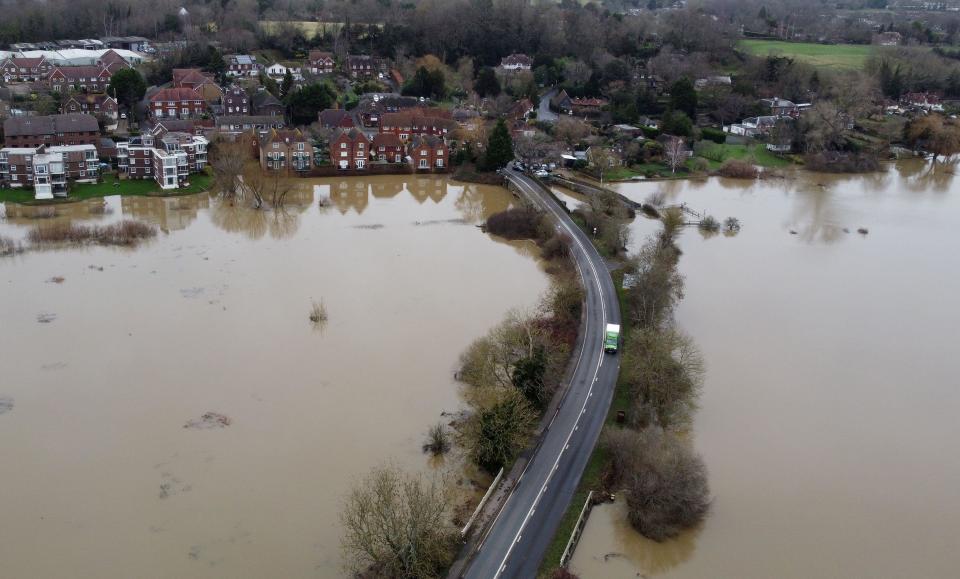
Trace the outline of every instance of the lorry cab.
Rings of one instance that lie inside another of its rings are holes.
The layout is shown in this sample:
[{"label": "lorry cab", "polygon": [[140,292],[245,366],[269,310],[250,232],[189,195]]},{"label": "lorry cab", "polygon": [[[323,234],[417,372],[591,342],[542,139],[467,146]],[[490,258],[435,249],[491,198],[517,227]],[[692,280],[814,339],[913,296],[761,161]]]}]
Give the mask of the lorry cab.
[{"label": "lorry cab", "polygon": [[605,353],[617,353],[619,345],[620,326],[616,324],[607,324],[606,327],[604,342],[604,349]]}]

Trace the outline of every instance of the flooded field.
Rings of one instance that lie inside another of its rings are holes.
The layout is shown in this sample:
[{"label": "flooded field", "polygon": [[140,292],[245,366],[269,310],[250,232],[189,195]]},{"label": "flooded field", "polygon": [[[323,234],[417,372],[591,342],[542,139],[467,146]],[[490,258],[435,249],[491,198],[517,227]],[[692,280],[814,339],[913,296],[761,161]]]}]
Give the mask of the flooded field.
[{"label": "flooded field", "polygon": [[[705,237],[693,228],[681,235],[681,271],[686,277],[686,296],[678,312],[678,324],[695,338],[707,361],[707,378],[694,426],[694,443],[709,467],[714,507],[704,526],[663,545],[645,541],[629,528],[619,505],[605,505],[595,510],[571,567],[584,578],[656,577],[819,578],[935,578],[956,576],[960,560],[960,451],[958,330],[960,283],[960,183],[946,167],[933,175],[917,162],[905,162],[880,175],[841,177],[799,173],[792,179],[749,183],[726,180],[624,184],[619,189],[638,201],[659,190],[672,203],[683,203],[721,219],[735,215],[744,225],[739,235]],[[635,246],[658,225],[640,217],[632,228]]]},{"label": "flooded field", "polygon": [[[514,202],[505,189],[450,183],[444,178],[406,176],[304,181],[283,212],[240,210],[204,196],[173,198],[119,198],[57,206],[55,217],[45,208],[4,207],[0,235],[21,240],[37,223],[61,220],[100,225],[131,217],[158,225],[161,234],[136,248],[87,247],[32,251],[0,259],[0,425],[0,578],[340,577],[338,514],[342,497],[355,477],[388,460],[410,469],[430,468],[420,449],[427,427],[461,404],[452,375],[460,352],[512,308],[533,305],[549,283],[529,245],[492,239],[474,225]],[[330,321],[318,328],[308,320],[312,301],[324,302]]]}]

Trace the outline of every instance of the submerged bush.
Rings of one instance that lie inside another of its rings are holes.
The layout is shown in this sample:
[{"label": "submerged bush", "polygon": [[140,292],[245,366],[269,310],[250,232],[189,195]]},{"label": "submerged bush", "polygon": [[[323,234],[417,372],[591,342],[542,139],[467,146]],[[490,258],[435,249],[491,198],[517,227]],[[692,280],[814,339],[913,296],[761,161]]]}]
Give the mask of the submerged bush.
[{"label": "submerged bush", "polygon": [[698,226],[701,230],[711,233],[719,231],[720,227],[720,224],[718,220],[712,216],[706,215],[700,222]]},{"label": "submerged bush", "polygon": [[810,154],[805,157],[805,165],[808,170],[837,173],[865,173],[878,171],[881,167],[878,159],[872,155],[861,153],[830,151]]},{"label": "submerged bush", "polygon": [[130,220],[126,220],[105,226],[87,226],[69,223],[57,223],[47,226],[37,226],[28,233],[27,238],[31,243],[39,245],[48,244],[66,243],[70,244],[97,243],[104,245],[110,245],[131,246],[144,239],[156,236],[156,228],[142,222]]},{"label": "submerged bush", "polygon": [[448,432],[442,423],[438,423],[430,427],[427,434],[427,441],[423,446],[423,451],[428,452],[434,455],[440,455],[449,451],[451,447],[450,438]]},{"label": "submerged bush", "polygon": [[0,236],[0,257],[12,255],[18,253],[22,250],[21,245],[7,237]]}]

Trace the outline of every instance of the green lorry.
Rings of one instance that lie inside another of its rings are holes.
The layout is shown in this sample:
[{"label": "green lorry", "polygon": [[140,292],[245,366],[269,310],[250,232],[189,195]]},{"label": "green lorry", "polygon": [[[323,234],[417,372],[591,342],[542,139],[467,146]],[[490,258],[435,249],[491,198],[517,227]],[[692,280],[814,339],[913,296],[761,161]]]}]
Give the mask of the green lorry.
[{"label": "green lorry", "polygon": [[604,343],[604,351],[607,353],[617,353],[619,345],[620,326],[616,324],[607,324],[606,327]]}]

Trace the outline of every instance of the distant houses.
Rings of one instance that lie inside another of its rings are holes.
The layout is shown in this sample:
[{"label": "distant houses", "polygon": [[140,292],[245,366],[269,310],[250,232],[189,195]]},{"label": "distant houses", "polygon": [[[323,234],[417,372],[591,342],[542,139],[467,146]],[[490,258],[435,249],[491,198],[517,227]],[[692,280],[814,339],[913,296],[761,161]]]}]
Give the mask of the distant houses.
[{"label": "distant houses", "polygon": [[515,53],[502,58],[500,66],[502,70],[511,72],[518,71],[531,71],[533,64],[533,59],[525,54]]}]

